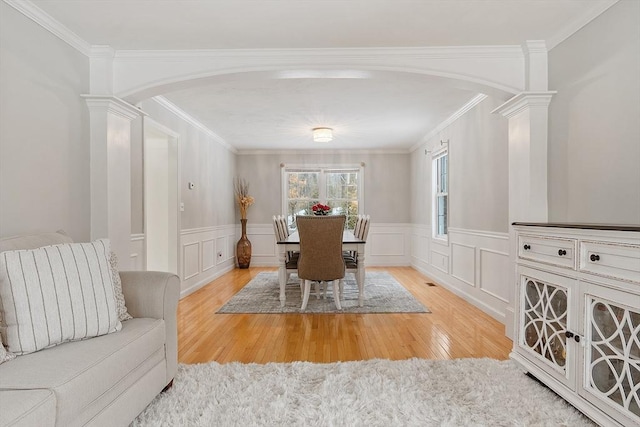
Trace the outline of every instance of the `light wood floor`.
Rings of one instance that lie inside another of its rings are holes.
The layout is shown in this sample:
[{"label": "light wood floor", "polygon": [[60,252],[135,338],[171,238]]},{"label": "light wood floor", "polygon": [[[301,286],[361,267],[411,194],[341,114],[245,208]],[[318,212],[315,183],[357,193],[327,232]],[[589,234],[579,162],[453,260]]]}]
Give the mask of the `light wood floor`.
[{"label": "light wood floor", "polygon": [[420,301],[430,309],[432,313],[349,314],[215,314],[231,297],[261,271],[277,270],[272,268],[235,269],[181,300],[178,309],[179,362],[184,363],[198,363],[212,361],[223,363],[234,361],[262,363],[273,362],[308,361],[319,363],[380,358],[399,360],[414,357],[433,359],[445,359],[475,357],[507,359],[512,343],[504,334],[504,326],[477,308],[438,285],[433,287],[425,283],[433,281],[410,267],[370,268],[368,271],[387,270]]}]

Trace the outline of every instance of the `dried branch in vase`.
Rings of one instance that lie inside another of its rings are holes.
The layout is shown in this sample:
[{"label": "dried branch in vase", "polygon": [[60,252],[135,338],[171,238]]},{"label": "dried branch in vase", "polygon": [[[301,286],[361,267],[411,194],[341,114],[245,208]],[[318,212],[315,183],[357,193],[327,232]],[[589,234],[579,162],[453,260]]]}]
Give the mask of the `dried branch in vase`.
[{"label": "dried branch in vase", "polygon": [[236,197],[236,200],[240,209],[241,219],[246,219],[247,208],[254,203],[254,198],[248,194],[249,186],[248,182],[245,179],[237,178],[234,181],[234,189]]}]

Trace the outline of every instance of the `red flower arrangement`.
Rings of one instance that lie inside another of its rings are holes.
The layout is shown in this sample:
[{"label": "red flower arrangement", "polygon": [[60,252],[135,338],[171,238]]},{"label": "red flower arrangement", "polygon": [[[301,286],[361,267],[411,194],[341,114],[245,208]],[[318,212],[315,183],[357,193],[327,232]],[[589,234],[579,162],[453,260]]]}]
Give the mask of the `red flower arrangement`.
[{"label": "red flower arrangement", "polygon": [[322,203],[317,203],[312,206],[312,210],[315,215],[326,215],[330,212],[331,208],[330,206],[321,204]]}]

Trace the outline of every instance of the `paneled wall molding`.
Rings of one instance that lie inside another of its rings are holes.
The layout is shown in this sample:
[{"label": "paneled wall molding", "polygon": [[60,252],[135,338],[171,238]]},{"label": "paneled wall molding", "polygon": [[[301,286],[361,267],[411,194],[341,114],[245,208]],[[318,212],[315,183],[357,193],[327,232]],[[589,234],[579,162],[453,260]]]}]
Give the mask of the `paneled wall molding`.
[{"label": "paneled wall molding", "polygon": [[234,227],[234,225],[224,225],[220,226],[213,226],[194,228],[187,229],[183,229],[180,234],[183,236],[193,234],[203,233],[210,232],[214,232],[224,230],[229,230],[229,229]]},{"label": "paneled wall molding", "polygon": [[459,228],[449,227],[448,230],[450,235],[453,234],[460,234],[491,238],[492,239],[501,239],[507,241],[509,240],[509,233],[496,232],[477,230]]},{"label": "paneled wall molding", "polygon": [[145,261],[146,257],[145,250],[145,234],[141,233],[131,234],[130,243],[130,264],[129,269],[139,271],[145,270]]},{"label": "paneled wall molding", "polygon": [[506,233],[455,228],[449,228],[449,245],[441,244],[432,238],[430,225],[414,224],[411,233],[412,241],[411,266],[429,276],[446,288],[475,305],[496,319],[504,323],[508,318],[508,302],[510,281],[509,268],[509,235]]},{"label": "paneled wall molding", "polygon": [[[409,266],[411,262],[411,225],[402,223],[371,223],[365,251],[365,264],[369,266]],[[268,224],[248,224],[247,229],[247,235],[252,244],[252,255],[251,266],[278,266],[278,250],[272,224]],[[240,227],[237,226],[236,240],[240,237]]]},{"label": "paneled wall molding", "polygon": [[182,267],[179,273],[182,281],[181,290],[181,298],[196,291],[221,275],[235,268],[235,257],[236,227],[234,223],[226,225],[203,227],[182,230],[180,234],[180,263]]}]

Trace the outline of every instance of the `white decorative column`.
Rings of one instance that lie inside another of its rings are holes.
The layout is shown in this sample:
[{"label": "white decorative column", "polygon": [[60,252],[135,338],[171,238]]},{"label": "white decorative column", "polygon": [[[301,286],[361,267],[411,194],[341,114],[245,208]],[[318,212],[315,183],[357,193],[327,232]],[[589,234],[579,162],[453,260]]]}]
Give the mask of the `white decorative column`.
[{"label": "white decorative column", "polygon": [[[548,166],[547,152],[548,136],[548,107],[554,92],[544,92],[524,92],[515,96],[492,112],[501,114],[509,120],[509,223],[518,222],[548,222]],[[515,325],[514,312],[517,278],[515,270],[517,251],[517,243],[514,228],[509,226],[510,244],[510,261],[512,282],[509,288],[509,303],[506,314],[506,336],[513,338]]]},{"label": "white decorative column", "polygon": [[[516,95],[492,112],[501,114],[509,120],[509,166],[508,178],[509,182],[509,224],[516,222],[547,222],[548,218],[548,107],[555,91],[548,91],[548,54],[545,42],[539,39],[523,42],[522,49],[524,60],[524,91]],[[513,340],[515,324],[514,313],[517,280],[516,269],[517,243],[515,231],[510,224],[509,228],[511,280],[509,288],[509,301],[505,317],[506,335]]]},{"label": "white decorative column", "polygon": [[120,270],[130,269],[131,203],[131,178],[130,141],[131,137],[130,124],[131,120],[143,114],[141,110],[116,97],[105,95],[84,95],[90,112],[90,175],[91,239],[107,238],[111,240],[112,249],[118,256]]}]

